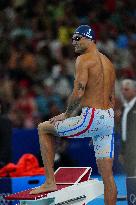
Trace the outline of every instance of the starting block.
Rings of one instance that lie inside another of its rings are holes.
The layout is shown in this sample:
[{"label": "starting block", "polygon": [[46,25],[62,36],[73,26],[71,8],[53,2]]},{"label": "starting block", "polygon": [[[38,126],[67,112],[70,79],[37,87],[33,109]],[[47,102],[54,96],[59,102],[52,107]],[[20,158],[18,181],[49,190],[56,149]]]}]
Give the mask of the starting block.
[{"label": "starting block", "polygon": [[90,179],[91,171],[92,171],[91,167],[60,167],[56,170],[55,175],[55,177],[57,185],[57,191],[49,192],[38,194],[29,194],[29,192],[33,189],[31,189],[13,194],[9,195],[4,198],[7,200],[18,200],[20,201],[20,205],[63,205],[67,204],[72,205],[85,205],[92,200],[101,195],[104,194],[104,187],[103,182],[98,180],[99,179]]}]

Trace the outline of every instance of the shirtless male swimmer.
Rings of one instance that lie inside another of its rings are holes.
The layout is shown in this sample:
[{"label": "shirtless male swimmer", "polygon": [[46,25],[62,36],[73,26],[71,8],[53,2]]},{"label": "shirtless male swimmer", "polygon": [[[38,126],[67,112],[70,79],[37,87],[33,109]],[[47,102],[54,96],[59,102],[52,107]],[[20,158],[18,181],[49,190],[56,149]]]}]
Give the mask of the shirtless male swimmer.
[{"label": "shirtless male swimmer", "polygon": [[[66,112],[52,118],[48,121],[39,124],[38,129],[41,152],[46,173],[46,182],[39,187],[31,191],[30,194],[35,194],[44,192],[57,190],[57,188],[54,177],[54,158],[55,152],[54,150],[55,136],[60,137],[73,138],[73,137],[77,138],[92,137],[98,169],[102,177],[104,184],[104,195],[105,205],[116,205],[117,192],[116,187],[113,176],[112,169],[113,160],[114,154],[114,137],[113,133],[114,125],[114,93],[115,73],[114,68],[112,64],[108,58],[102,54],[97,50],[95,42],[94,33],[90,26],[86,25],[80,25],[75,31],[72,38],[72,43],[75,49],[75,52],[80,54],[76,60],[76,68],[74,86],[73,91],[71,95]],[[80,107],[82,110],[81,115],[77,116],[76,114]]]}]

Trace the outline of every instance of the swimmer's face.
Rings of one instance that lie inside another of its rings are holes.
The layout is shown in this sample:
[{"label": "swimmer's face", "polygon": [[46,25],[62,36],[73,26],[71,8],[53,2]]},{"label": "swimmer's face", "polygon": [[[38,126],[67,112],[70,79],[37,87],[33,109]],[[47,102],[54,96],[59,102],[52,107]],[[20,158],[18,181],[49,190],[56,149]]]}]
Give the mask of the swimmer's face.
[{"label": "swimmer's face", "polygon": [[76,34],[74,34],[72,38],[72,43],[75,49],[75,52],[78,53],[84,53],[87,48],[88,48],[87,39],[84,37],[80,35]]}]

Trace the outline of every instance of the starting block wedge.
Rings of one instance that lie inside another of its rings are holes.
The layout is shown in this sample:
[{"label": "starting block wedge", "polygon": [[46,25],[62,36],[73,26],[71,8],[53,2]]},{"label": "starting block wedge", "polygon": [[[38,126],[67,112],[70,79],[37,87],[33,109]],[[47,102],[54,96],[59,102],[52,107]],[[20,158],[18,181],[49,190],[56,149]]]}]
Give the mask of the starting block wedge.
[{"label": "starting block wedge", "polygon": [[63,205],[67,204],[72,205],[85,205],[90,201],[103,194],[104,192],[104,187],[103,182],[98,180],[99,179],[90,179],[91,171],[92,171],[91,167],[60,167],[56,170],[55,175],[55,177],[57,185],[57,191],[43,193],[41,194],[29,194],[29,192],[33,189],[31,189],[13,194],[9,195],[4,198],[7,200],[19,200],[21,205]]}]

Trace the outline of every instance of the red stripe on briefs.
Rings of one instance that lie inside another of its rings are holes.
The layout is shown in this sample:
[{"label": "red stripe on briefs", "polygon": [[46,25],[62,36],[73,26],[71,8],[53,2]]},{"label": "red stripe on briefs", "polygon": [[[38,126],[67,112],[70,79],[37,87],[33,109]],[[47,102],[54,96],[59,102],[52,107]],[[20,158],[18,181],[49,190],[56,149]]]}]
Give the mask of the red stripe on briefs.
[{"label": "red stripe on briefs", "polygon": [[75,134],[69,136],[65,136],[68,138],[75,137],[73,136],[78,136],[86,132],[91,126],[94,118],[95,108],[94,109],[93,107],[91,116],[88,126],[86,127],[87,128]]}]

